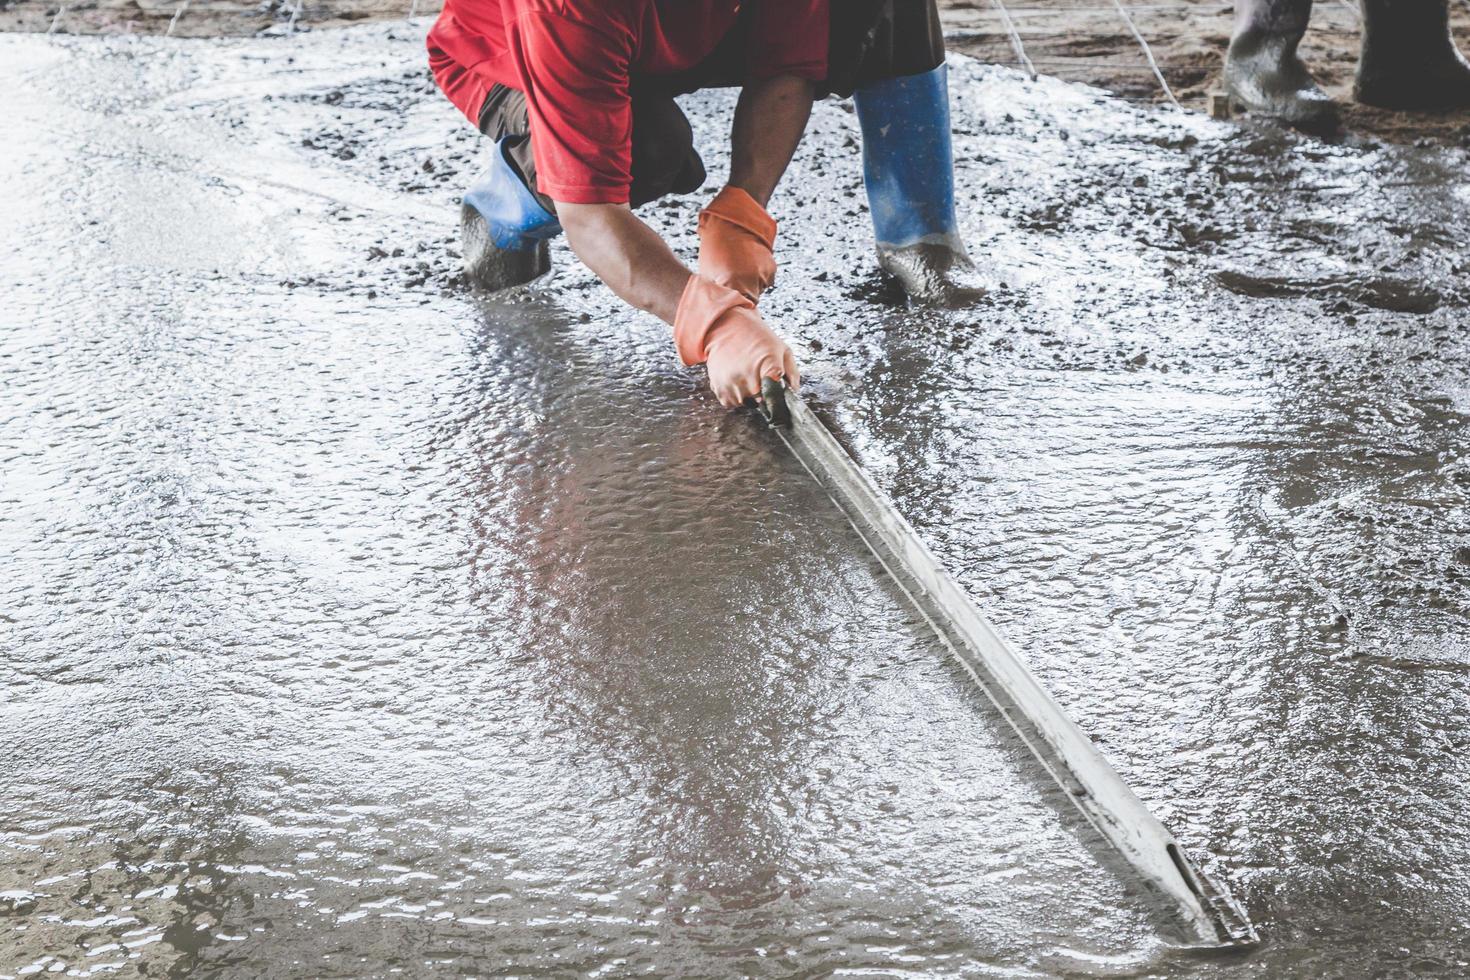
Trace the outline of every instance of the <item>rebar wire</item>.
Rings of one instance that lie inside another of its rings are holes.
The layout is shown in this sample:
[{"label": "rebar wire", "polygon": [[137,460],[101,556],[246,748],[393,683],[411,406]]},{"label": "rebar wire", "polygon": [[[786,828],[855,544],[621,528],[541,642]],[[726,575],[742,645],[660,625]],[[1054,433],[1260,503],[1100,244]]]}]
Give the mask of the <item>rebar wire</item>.
[{"label": "rebar wire", "polygon": [[177,7],[170,20],[165,36],[172,36],[177,23],[190,4],[191,0],[183,0],[183,2]]},{"label": "rebar wire", "polygon": [[1127,25],[1140,46],[1149,65],[1167,97],[1177,110],[1183,112],[1183,108],[1169,86],[1153,55],[1150,47],[1145,39],[1136,26],[1132,18],[1120,0],[1113,0],[1114,6]]},{"label": "rebar wire", "polygon": [[[1228,13],[1232,8],[1232,4],[1220,2],[1188,2],[1180,2],[1136,5],[1131,9],[1138,11],[1191,9],[1207,10],[1217,8],[1219,13]],[[1100,6],[1064,6],[1060,7],[1017,7],[1012,9],[1012,13],[1029,15],[1038,14],[1070,14],[1083,12],[1094,13],[1113,13],[1115,8]]]},{"label": "rebar wire", "polygon": [[65,5],[61,5],[55,15],[47,32],[48,35],[55,33],[59,24],[63,14],[67,11],[68,7]]},{"label": "rebar wire", "polygon": [[412,20],[416,15],[418,3],[418,0],[411,0],[410,10],[408,15],[408,19]]},{"label": "rebar wire", "polygon": [[[1127,71],[1152,72],[1152,68],[1145,64],[1109,62],[1101,62],[1079,57],[1072,60],[1050,59],[1036,59],[1030,64],[1057,69],[1103,69]],[[1188,70],[1205,71],[1200,65],[1183,62],[1174,63],[1164,62],[1159,67],[1183,71]],[[986,60],[985,64],[1016,68],[1024,67],[1019,62]]]},{"label": "rebar wire", "polygon": [[[1128,8],[1133,12],[1192,10],[1209,14],[1229,14],[1233,8],[1233,4],[1214,2],[1189,2],[1147,4],[1133,4]],[[1047,15],[1067,16],[1079,13],[1116,13],[1115,8],[1110,6],[1069,6],[1053,7],[1015,6],[1007,9],[1013,17],[1029,17]],[[1341,0],[1345,8],[1355,15],[1359,13],[1350,0]],[[972,13],[983,15],[986,11],[975,9]],[[1332,7],[1322,7],[1323,11],[1331,11]],[[1470,0],[1460,1],[1470,7]]]},{"label": "rebar wire", "polygon": [[1007,9],[1002,0],[992,0],[1003,21],[1010,40],[1011,45],[1018,59],[1026,68],[1032,82],[1037,80],[1038,75],[1034,66],[1026,54],[1019,35]]},{"label": "rebar wire", "polygon": [[[979,28],[952,29],[945,32],[945,39],[961,42],[984,42],[1003,35],[1004,31],[1000,29]],[[1064,39],[1075,39],[1080,32],[1073,30],[1062,30],[1032,29],[1021,26],[1016,29],[1020,37],[1035,40]],[[1313,34],[1358,35],[1361,31],[1360,26],[1336,26],[1325,25],[1312,27]],[[1086,35],[1089,40],[1130,36],[1126,30],[1120,29],[1115,34],[1089,30]],[[1188,36],[1183,33],[1174,36]]]},{"label": "rebar wire", "polygon": [[287,27],[289,33],[294,33],[297,21],[303,7],[304,0],[295,0],[291,12]]}]

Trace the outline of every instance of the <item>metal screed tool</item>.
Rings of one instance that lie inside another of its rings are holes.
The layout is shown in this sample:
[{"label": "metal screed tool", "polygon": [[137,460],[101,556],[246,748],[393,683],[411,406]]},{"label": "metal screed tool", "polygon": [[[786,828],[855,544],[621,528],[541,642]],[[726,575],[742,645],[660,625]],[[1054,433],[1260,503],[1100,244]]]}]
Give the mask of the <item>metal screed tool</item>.
[{"label": "metal screed tool", "polygon": [[918,610],[1084,816],[1142,876],[1176,907],[1194,947],[1232,947],[1256,943],[1259,937],[1245,913],[1229,893],[1192,865],[1176,840],[1140,800],[1031,672],[1013,648],[990,626],[970,598],[942,566],[888,498],[866,476],[802,399],[780,382],[767,381],[759,408],[781,439],[849,519],[856,531]]}]

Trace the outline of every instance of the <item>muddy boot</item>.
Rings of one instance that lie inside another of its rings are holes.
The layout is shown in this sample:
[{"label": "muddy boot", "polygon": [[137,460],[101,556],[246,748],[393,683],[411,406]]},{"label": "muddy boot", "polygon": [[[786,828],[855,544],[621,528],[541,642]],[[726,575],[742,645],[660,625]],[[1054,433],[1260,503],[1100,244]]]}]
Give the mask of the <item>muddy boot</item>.
[{"label": "muddy boot", "polygon": [[954,200],[954,181],[946,66],[925,73],[883,80],[860,87],[853,96],[863,135],[864,178],[873,222],[879,266],[899,281],[907,294],[917,302],[965,305],[984,297],[987,290],[980,280],[958,234]]},{"label": "muddy boot", "polygon": [[1362,0],[1364,31],[1355,86],[1355,99],[1365,104],[1394,109],[1426,109],[1470,106],[1470,66],[1455,46],[1448,29],[1448,0]]},{"label": "muddy boot", "polygon": [[490,164],[474,185],[464,193],[461,214],[461,244],[465,271],[471,282],[485,289],[497,290],[523,284],[549,271],[550,264],[547,240],[562,231],[556,217],[545,209],[512,166],[505,153],[506,137],[495,143],[491,150]]},{"label": "muddy boot", "polygon": [[1232,101],[1253,115],[1277,120],[1292,127],[1310,131],[1333,130],[1338,122],[1337,107],[1312,78],[1296,51],[1306,31],[1311,9],[1311,0],[1237,0],[1235,30],[1228,49],[1224,70],[1224,82]]}]

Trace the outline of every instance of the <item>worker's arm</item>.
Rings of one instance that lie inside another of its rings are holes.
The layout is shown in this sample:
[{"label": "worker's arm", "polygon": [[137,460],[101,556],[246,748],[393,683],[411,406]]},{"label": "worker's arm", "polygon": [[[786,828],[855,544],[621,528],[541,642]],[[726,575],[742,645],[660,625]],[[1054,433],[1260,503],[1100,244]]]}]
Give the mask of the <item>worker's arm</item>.
[{"label": "worker's arm", "polygon": [[673,325],[680,297],[691,273],[655,231],[638,218],[626,204],[578,204],[557,202],[556,210],[570,246],[580,259],[610,288],[626,302]]},{"label": "worker's arm", "polygon": [[701,214],[699,224],[700,246],[699,273],[746,295],[753,303],[774,283],[777,269],[773,251],[777,223],[764,209],[800,141],[809,116],[814,92],[812,82],[787,74],[747,84],[739,99],[732,128],[732,161],[729,182]]},{"label": "worker's arm", "polygon": [[[569,242],[579,258],[625,301],[672,324],[689,272],[656,233],[633,214],[629,206],[616,204],[575,204],[558,202],[556,210]],[[780,76],[746,85],[739,99],[732,129],[732,161],[729,187],[740,188],[763,209],[790,161],[804,131],[815,91],[811,82],[791,76]]]},{"label": "worker's arm", "polygon": [[[762,378],[786,376],[793,386],[799,383],[799,371],[790,350],[755,313],[753,303],[770,278],[750,289],[706,270],[709,239],[706,220],[701,220],[701,275],[693,277],[660,237],[624,204],[580,204],[557,202],[557,213],[573,252],[621,298],[673,325],[680,356],[688,363],[707,363],[711,387],[722,403],[732,407],[759,393]],[[734,279],[752,279],[760,274],[744,268],[752,262],[768,262],[774,275],[770,252],[775,224],[763,210],[799,143],[810,112],[814,89],[806,80],[785,76],[755,82],[742,91],[732,130],[732,166],[729,187],[749,197],[747,212],[733,214],[744,225],[751,216],[769,223],[768,236],[722,221],[716,235],[727,239],[720,268],[734,267]]]},{"label": "worker's arm", "polygon": [[577,204],[557,202],[557,212],[570,245],[579,258],[625,301],[674,325],[675,345],[686,364],[706,363],[711,388],[722,404],[733,408],[759,393],[763,378],[787,378],[794,387],[799,384],[799,371],[790,350],[758,316],[751,301],[736,291],[689,272],[657,234],[622,204]]},{"label": "worker's arm", "polygon": [[814,83],[798,77],[785,75],[748,83],[742,90],[735,112],[731,138],[732,160],[728,185],[745,191],[764,209],[776,186],[784,173],[805,130],[815,94]]}]

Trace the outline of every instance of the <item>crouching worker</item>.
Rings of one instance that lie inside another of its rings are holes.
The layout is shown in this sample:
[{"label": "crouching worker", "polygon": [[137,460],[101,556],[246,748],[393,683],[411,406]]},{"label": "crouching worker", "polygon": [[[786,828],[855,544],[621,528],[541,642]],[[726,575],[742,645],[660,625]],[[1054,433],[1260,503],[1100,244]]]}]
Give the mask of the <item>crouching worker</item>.
[{"label": "crouching worker", "polygon": [[[865,175],[882,265],[920,298],[945,298],[969,264],[956,234],[942,38],[932,0],[830,0],[839,12],[832,18],[826,0],[448,0],[428,39],[431,69],[442,91],[493,141],[487,169],[463,197],[465,265],[472,280],[491,289],[527,282],[548,269],[546,240],[564,230],[576,255],[625,301],[672,324],[676,350],[685,364],[706,364],[712,391],[730,408],[757,394],[765,377],[800,382],[793,354],[755,310],[761,295],[774,281],[776,223],[764,209],[803,134],[814,97],[822,93],[854,94],[864,134]],[[697,191],[706,177],[688,122],[673,97],[705,87],[742,86],[731,129],[731,167],[727,184],[700,214],[698,268],[693,274],[631,209],[667,194]]]}]

